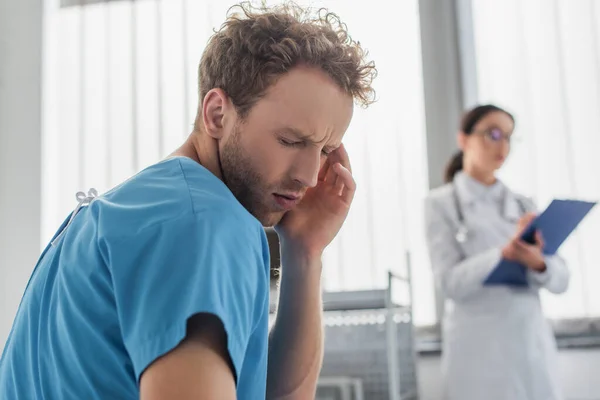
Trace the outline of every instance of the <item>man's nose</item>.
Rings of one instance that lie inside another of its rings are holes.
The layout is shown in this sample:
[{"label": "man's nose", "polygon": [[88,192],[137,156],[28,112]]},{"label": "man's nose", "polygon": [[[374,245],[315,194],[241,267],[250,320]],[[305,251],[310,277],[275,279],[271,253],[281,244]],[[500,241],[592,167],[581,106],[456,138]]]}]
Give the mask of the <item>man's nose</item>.
[{"label": "man's nose", "polygon": [[318,182],[318,177],[322,162],[321,151],[317,149],[309,149],[300,156],[295,164],[295,166],[292,178],[303,185],[303,187],[315,187]]}]

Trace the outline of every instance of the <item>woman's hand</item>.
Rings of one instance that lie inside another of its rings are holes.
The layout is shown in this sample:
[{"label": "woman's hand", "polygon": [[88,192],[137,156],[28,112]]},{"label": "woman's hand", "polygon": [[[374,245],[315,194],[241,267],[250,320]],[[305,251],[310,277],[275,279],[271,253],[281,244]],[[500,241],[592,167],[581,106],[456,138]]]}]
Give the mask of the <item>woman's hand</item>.
[{"label": "woman's hand", "polygon": [[524,242],[520,238],[525,229],[528,227],[535,217],[534,213],[528,213],[520,219],[517,225],[516,233],[513,237],[502,250],[502,256],[506,259],[518,262],[526,267],[538,272],[544,272],[546,269],[545,259],[543,254],[544,242],[542,235],[539,231],[535,231],[535,243],[531,244]]},{"label": "woman's hand", "polygon": [[519,239],[523,233],[536,217],[536,213],[530,212],[525,214],[521,217],[517,223],[517,228],[513,237],[513,241],[515,239]]}]

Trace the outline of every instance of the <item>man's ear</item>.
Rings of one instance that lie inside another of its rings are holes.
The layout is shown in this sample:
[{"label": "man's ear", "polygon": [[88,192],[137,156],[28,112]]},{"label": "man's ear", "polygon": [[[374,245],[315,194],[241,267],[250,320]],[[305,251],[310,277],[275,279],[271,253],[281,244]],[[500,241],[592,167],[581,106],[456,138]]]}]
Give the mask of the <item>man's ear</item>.
[{"label": "man's ear", "polygon": [[229,98],[223,90],[218,88],[210,90],[203,99],[202,108],[202,117],[204,126],[204,130],[208,135],[214,139],[219,140],[223,138],[225,130],[225,124],[226,112],[230,109],[231,105]]}]

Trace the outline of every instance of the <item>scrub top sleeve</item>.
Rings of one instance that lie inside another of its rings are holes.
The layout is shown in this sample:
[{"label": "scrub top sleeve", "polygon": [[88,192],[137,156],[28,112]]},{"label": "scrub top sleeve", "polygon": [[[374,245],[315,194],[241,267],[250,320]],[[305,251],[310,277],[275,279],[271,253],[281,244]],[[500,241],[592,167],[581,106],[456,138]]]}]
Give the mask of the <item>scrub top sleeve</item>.
[{"label": "scrub top sleeve", "polygon": [[135,236],[110,245],[109,252],[110,256],[109,265],[113,278],[114,292],[125,346],[130,356],[138,383],[142,372],[155,360],[176,347],[185,337],[188,319],[198,313],[209,313],[218,317],[223,324],[227,335],[229,353],[238,377],[250,335],[258,318],[256,305],[260,279],[265,279],[263,251],[260,239],[254,226],[245,225],[230,214],[220,213],[206,213],[202,215],[191,215],[144,229]]}]

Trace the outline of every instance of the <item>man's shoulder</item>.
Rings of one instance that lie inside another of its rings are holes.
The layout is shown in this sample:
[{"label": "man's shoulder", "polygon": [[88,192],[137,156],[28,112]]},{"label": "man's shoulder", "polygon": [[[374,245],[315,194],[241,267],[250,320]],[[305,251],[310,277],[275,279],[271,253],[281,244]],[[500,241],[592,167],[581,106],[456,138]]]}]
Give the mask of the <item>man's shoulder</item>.
[{"label": "man's shoulder", "polygon": [[111,232],[121,235],[134,236],[138,233],[154,227],[162,226],[175,228],[182,224],[188,225],[197,222],[207,225],[213,224],[224,225],[241,229],[245,226],[255,229],[258,222],[242,207],[222,181],[199,164],[183,157],[174,157],[150,166],[94,201],[94,206],[97,210],[99,225],[106,232]]},{"label": "man's shoulder", "polygon": [[180,165],[180,161],[176,159],[168,159],[152,165],[146,168],[101,196],[97,200],[100,206],[107,210],[112,208],[121,209],[126,212],[142,211],[149,209],[155,211],[158,215],[170,209],[186,212],[190,207],[190,203],[186,181]]}]

